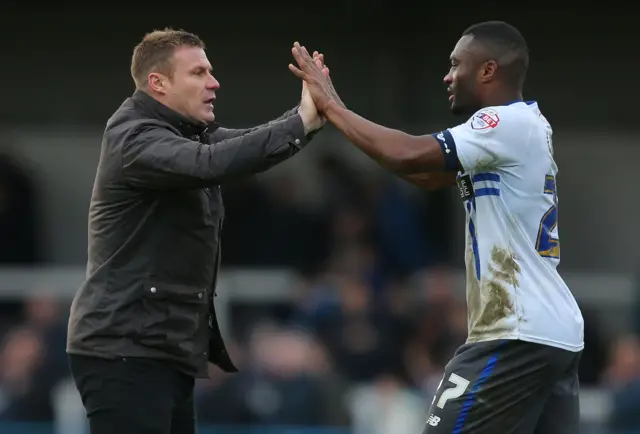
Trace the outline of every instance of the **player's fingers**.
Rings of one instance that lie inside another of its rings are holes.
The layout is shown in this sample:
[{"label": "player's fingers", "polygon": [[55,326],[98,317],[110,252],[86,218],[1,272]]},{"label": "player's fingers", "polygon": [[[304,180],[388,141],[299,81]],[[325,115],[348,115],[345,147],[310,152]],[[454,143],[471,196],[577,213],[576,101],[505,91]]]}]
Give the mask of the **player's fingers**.
[{"label": "player's fingers", "polygon": [[293,65],[294,64],[289,64],[288,66],[290,71],[299,78],[305,80],[307,76],[307,74],[298,68]]},{"label": "player's fingers", "polygon": [[318,66],[318,68],[322,70],[325,66],[324,61],[324,57],[322,53],[319,53],[316,51],[315,50],[313,58],[315,62],[316,66]]},{"label": "player's fingers", "polygon": [[312,76],[317,80],[319,77],[323,77],[322,66],[318,66],[315,61],[315,59],[310,56],[305,46],[300,46],[296,41],[293,48],[292,52],[298,64],[299,68],[307,74],[307,79]]},{"label": "player's fingers", "polygon": [[313,59],[309,54],[305,46],[302,46],[301,49],[301,54],[304,60],[308,63],[314,64],[313,63]]},{"label": "player's fingers", "polygon": [[306,62],[303,57],[300,50],[299,45],[296,47],[294,43],[294,47],[292,49],[292,54],[297,63],[300,68],[304,69],[306,64]]},{"label": "player's fingers", "polygon": [[300,68],[308,74],[314,74],[315,71],[317,71],[316,66],[313,60],[304,46],[300,46],[299,43],[295,43],[292,52],[297,63]]},{"label": "player's fingers", "polygon": [[320,62],[324,67],[324,56],[323,54],[318,52],[319,51],[314,51],[313,55],[313,59]]},{"label": "player's fingers", "polygon": [[330,73],[330,72],[329,68],[325,66],[323,69],[323,75],[326,77],[328,77]]}]

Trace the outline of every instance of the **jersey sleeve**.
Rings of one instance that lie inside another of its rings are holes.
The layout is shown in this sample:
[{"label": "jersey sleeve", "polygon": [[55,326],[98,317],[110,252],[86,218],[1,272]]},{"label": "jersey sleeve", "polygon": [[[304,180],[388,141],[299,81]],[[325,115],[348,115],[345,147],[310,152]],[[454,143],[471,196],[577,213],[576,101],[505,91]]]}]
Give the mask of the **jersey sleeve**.
[{"label": "jersey sleeve", "polygon": [[528,131],[521,131],[513,116],[509,116],[492,109],[486,109],[476,112],[471,119],[465,123],[434,134],[443,149],[447,169],[454,170],[461,167],[464,171],[472,171],[479,167],[488,168],[508,167],[519,164],[524,159],[523,146],[527,138]]}]

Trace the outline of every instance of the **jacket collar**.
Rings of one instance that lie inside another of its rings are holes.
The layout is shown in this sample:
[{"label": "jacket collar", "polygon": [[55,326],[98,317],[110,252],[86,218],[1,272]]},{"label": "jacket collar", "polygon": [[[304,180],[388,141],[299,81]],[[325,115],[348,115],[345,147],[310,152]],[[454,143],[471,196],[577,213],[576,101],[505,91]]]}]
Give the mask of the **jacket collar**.
[{"label": "jacket collar", "polygon": [[203,135],[212,125],[205,124],[194,121],[175,111],[157,100],[147,93],[141,90],[136,90],[131,98],[146,111],[152,117],[166,122],[176,128],[182,135],[186,137]]}]

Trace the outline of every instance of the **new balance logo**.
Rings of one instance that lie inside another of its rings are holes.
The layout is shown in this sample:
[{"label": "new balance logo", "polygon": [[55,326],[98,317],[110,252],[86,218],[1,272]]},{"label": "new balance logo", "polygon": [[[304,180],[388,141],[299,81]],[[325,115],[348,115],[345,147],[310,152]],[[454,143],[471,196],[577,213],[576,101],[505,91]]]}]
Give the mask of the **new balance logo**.
[{"label": "new balance logo", "polygon": [[434,415],[430,415],[427,421],[427,424],[431,425],[429,426],[434,426],[434,427],[438,425],[441,419],[441,418]]}]

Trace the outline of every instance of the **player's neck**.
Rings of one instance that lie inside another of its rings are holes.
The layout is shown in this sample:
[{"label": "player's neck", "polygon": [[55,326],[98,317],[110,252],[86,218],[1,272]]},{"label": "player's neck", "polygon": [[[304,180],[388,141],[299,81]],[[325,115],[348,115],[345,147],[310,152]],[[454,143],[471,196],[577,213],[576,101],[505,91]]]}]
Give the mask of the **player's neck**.
[{"label": "player's neck", "polygon": [[513,103],[517,101],[523,101],[523,97],[522,92],[518,90],[504,89],[496,90],[490,93],[485,100],[485,106],[496,106],[507,105]]}]

